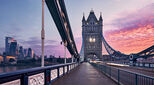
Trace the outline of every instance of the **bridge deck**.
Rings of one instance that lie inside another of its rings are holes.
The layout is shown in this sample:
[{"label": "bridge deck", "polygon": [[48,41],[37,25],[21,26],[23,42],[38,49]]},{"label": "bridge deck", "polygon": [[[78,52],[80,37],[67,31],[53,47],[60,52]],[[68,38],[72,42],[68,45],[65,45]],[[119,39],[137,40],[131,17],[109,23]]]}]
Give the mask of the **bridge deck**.
[{"label": "bridge deck", "polygon": [[116,83],[114,82],[99,71],[97,70],[92,66],[88,63],[84,63],[82,64],[78,67],[71,71],[70,73],[59,79],[52,83],[54,84],[51,85],[116,85]]}]

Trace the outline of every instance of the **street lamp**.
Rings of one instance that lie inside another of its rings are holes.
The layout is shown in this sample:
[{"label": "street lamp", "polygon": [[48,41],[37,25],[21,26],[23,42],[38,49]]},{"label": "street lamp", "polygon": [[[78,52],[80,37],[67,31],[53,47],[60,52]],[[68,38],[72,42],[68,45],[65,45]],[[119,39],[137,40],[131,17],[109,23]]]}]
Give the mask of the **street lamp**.
[{"label": "street lamp", "polygon": [[[73,62],[74,59],[72,58],[75,56],[71,55],[72,59],[72,64]],[[71,42],[73,49],[74,47],[74,46]]]},{"label": "street lamp", "polygon": [[41,36],[42,44],[41,42],[42,46],[42,52],[41,63],[41,67],[44,67],[44,42],[45,36],[44,23],[44,0],[42,0],[42,25]]},{"label": "street lamp", "polygon": [[74,59],[73,58],[74,56],[72,54],[72,64],[74,61],[73,62]]},{"label": "street lamp", "polygon": [[63,42],[60,43],[64,45],[64,64],[66,64],[66,53],[67,41]]}]

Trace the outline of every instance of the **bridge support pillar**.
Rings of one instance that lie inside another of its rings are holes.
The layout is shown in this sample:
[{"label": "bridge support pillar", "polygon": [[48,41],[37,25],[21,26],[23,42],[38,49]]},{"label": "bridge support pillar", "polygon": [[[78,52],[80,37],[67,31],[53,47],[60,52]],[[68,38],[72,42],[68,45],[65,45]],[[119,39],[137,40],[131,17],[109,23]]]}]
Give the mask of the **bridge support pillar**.
[{"label": "bridge support pillar", "polygon": [[74,61],[74,56],[72,54],[72,63],[74,62],[73,59]]},{"label": "bridge support pillar", "polygon": [[64,64],[66,64],[66,47],[64,45]]}]

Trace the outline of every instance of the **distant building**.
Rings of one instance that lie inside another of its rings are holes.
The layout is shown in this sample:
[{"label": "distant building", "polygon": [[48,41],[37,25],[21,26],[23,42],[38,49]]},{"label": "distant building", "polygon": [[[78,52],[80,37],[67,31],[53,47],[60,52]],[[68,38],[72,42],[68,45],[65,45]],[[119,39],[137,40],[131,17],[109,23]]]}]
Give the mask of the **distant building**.
[{"label": "distant building", "polygon": [[3,61],[3,56],[0,56],[0,65]]},{"label": "distant building", "polygon": [[10,47],[9,54],[12,56],[17,56],[18,54],[18,48],[16,40],[15,42],[11,42]]},{"label": "distant building", "polygon": [[10,63],[11,64],[15,64],[16,62],[16,57],[12,56],[7,56],[5,52],[4,51],[3,56],[0,56],[0,63],[2,64],[6,64]]},{"label": "distant building", "polygon": [[50,58],[56,58],[52,55],[50,55]]},{"label": "distant building", "polygon": [[33,57],[34,59],[38,60],[39,58],[34,52]]},{"label": "distant building", "polygon": [[28,54],[28,49],[24,49],[24,56],[25,58]]},{"label": "distant building", "polygon": [[8,62],[6,57],[6,53],[4,51],[3,56],[3,63],[7,63]]},{"label": "distant building", "polygon": [[27,57],[29,58],[33,58],[34,53],[32,49],[30,48],[28,48],[28,53]]},{"label": "distant building", "polygon": [[46,60],[47,56],[47,55],[45,55],[44,57]]},{"label": "distant building", "polygon": [[6,37],[5,40],[5,51],[8,56],[10,52],[10,46],[11,42],[15,42],[14,38],[10,37]]},{"label": "distant building", "polygon": [[19,52],[18,59],[24,59],[24,51],[22,46],[19,47]]},{"label": "distant building", "polygon": [[113,61],[115,59],[109,55],[102,55],[101,59],[104,61]]}]

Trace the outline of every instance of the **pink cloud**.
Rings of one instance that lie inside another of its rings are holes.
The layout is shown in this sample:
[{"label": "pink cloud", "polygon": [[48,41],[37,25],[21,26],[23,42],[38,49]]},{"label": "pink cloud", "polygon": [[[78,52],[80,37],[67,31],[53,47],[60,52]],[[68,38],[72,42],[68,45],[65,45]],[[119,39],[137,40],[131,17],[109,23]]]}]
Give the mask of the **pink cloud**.
[{"label": "pink cloud", "polygon": [[110,45],[115,49],[122,52],[127,54],[132,53],[136,53],[145,49],[153,45],[154,45],[154,8],[154,3],[143,8],[136,11],[137,12],[127,13],[126,14],[124,13],[123,12],[122,17],[117,18],[112,22],[112,26],[119,29],[107,31],[105,33],[105,37]]}]

